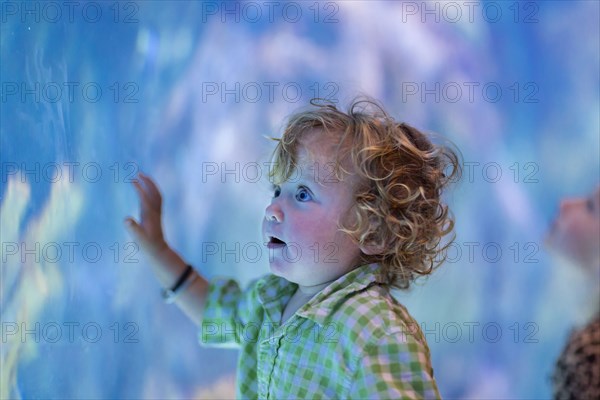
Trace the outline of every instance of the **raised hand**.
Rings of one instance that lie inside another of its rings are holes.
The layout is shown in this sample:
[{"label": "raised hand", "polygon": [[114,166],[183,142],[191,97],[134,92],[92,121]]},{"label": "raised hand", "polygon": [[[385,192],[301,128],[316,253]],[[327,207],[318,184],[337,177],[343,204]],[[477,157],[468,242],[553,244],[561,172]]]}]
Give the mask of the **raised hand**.
[{"label": "raised hand", "polygon": [[[159,282],[163,288],[172,288],[187,268],[187,264],[180,255],[170,247],[164,238],[161,219],[162,215],[162,197],[158,188],[151,178],[139,172],[137,181],[132,182],[140,198],[141,210],[141,218],[139,223],[131,217],[125,218],[125,226],[136,240],[143,251],[149,256],[152,269]],[[195,270],[196,277],[193,282],[176,298],[175,302],[193,322],[200,326],[202,319],[202,312],[208,292],[209,283]]]},{"label": "raised hand", "polygon": [[140,200],[141,218],[139,223],[131,217],[125,218],[125,224],[132,236],[136,239],[141,248],[153,257],[157,256],[168,247],[163,234],[161,218],[162,214],[162,198],[159,189],[151,178],[139,172],[138,179],[139,180],[132,182],[138,194]]}]

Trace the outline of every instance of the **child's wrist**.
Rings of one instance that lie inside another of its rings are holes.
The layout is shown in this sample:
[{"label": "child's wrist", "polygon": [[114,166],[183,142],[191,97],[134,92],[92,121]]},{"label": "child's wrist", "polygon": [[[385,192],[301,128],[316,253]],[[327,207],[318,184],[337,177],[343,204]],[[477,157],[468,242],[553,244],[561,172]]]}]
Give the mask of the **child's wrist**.
[{"label": "child's wrist", "polygon": [[162,247],[154,249],[156,250],[151,256],[153,268],[163,284],[171,284],[171,281],[175,275],[179,275],[187,264],[166,242]]}]

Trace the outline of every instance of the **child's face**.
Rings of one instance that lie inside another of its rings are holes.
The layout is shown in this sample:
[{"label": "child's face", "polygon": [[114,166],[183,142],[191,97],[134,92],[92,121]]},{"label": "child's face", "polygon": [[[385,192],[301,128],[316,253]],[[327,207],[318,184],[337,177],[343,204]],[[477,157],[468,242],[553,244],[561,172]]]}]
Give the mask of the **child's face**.
[{"label": "child's face", "polygon": [[347,234],[339,231],[338,227],[344,216],[353,204],[357,180],[356,176],[347,176],[342,180],[337,179],[331,168],[334,159],[333,150],[334,142],[319,132],[309,133],[300,141],[297,157],[298,167],[287,182],[275,187],[273,197],[265,212],[263,223],[263,234],[269,250],[270,267],[273,273],[299,285],[305,287],[317,286],[334,280],[353,269],[360,261],[360,249]]},{"label": "child's face", "polygon": [[547,243],[554,249],[562,255],[584,267],[594,269],[599,268],[600,258],[600,185],[595,192],[586,198],[576,198],[563,200],[560,205],[560,211],[547,237]]}]

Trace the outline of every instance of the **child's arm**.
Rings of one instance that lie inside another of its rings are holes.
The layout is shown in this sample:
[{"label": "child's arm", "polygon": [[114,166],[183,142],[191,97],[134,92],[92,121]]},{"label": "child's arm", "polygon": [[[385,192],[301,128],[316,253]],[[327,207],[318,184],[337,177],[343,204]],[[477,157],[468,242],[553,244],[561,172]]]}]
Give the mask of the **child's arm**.
[{"label": "child's arm", "polygon": [[[148,177],[140,173],[137,181],[133,182],[140,199],[141,207],[141,220],[139,224],[131,217],[126,217],[125,224],[131,234],[137,241],[141,248],[149,257],[152,269],[160,284],[165,288],[171,288],[184,272],[187,264],[168,244],[164,239],[161,222],[161,216],[162,200],[160,192],[154,182]],[[208,291],[208,282],[195,271],[192,272],[197,275],[190,286],[186,288],[176,297],[175,302],[194,323],[199,326],[202,321],[202,312]]]}]

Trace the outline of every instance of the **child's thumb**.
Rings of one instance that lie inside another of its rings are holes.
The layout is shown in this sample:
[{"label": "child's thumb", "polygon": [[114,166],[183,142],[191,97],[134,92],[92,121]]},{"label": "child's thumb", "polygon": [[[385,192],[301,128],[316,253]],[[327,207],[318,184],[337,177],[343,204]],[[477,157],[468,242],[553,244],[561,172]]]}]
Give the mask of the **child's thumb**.
[{"label": "child's thumb", "polygon": [[126,228],[134,238],[138,239],[142,239],[143,238],[143,234],[142,229],[139,225],[133,218],[129,217],[128,217],[124,220],[124,224]]}]

